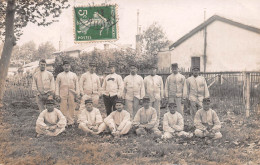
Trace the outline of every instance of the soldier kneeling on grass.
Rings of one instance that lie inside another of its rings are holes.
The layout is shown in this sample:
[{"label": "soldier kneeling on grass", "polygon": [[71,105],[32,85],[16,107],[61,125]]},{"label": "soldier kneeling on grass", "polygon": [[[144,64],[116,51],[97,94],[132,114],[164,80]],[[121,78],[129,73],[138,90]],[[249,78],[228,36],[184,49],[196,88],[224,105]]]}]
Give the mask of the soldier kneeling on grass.
[{"label": "soldier kneeling on grass", "polygon": [[54,103],[55,105],[55,101],[52,99],[50,99],[45,102],[46,106],[46,109],[41,112],[36,122],[36,127],[37,137],[41,135],[56,136],[64,131],[67,122],[65,117],[60,110],[56,109]]},{"label": "soldier kneeling on grass", "polygon": [[201,137],[209,137],[214,139],[218,139],[222,137],[222,135],[220,132],[221,124],[217,115],[215,111],[210,108],[210,98],[204,98],[203,101],[203,108],[197,111],[194,120],[194,124],[196,128],[195,133],[196,136]]},{"label": "soldier kneeling on grass", "polygon": [[163,123],[163,129],[164,133],[162,137],[164,139],[169,139],[173,137],[174,135],[178,136],[191,137],[193,136],[193,133],[189,133],[182,130],[184,130],[184,120],[182,116],[178,111],[177,113],[177,107],[176,103],[172,102],[168,105],[169,112],[168,112],[164,114]]},{"label": "soldier kneeling on grass", "polygon": [[125,110],[123,110],[124,104],[124,100],[122,99],[118,99],[117,98],[115,107],[116,111],[114,111],[108,116],[104,119],[104,121],[109,128],[113,136],[117,137],[121,135],[127,134],[131,128],[132,124],[132,123],[130,120],[130,113]]},{"label": "soldier kneeling on grass", "polygon": [[102,132],[106,129],[106,125],[103,121],[103,119],[100,112],[98,108],[93,107],[93,102],[91,98],[86,100],[85,101],[85,106],[81,106],[80,109],[80,113],[78,117],[78,121],[79,125],[78,128],[89,134],[96,135],[100,134]]},{"label": "soldier kneeling on grass", "polygon": [[148,133],[152,133],[157,137],[161,137],[161,132],[158,128],[157,123],[157,114],[156,110],[152,107],[150,105],[150,100],[149,96],[145,96],[143,99],[143,107],[138,110],[134,118],[133,123],[133,128],[135,131],[137,135],[145,135]]}]

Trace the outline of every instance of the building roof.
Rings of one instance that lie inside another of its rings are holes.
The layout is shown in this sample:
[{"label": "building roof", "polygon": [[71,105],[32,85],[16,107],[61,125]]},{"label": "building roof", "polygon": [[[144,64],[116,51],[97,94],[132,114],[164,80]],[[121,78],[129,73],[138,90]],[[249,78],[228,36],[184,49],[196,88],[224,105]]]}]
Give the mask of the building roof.
[{"label": "building roof", "polygon": [[212,23],[217,20],[234,26],[250,31],[254,32],[258,34],[260,34],[260,29],[256,28],[252,26],[247,25],[231,20],[217,15],[213,15],[213,16],[206,20],[206,21],[199,25],[188,33],[182,37],[170,46],[169,45],[169,49],[175,48],[176,47],[181,44],[181,43],[185,41],[198,32],[204,29],[204,28]]}]

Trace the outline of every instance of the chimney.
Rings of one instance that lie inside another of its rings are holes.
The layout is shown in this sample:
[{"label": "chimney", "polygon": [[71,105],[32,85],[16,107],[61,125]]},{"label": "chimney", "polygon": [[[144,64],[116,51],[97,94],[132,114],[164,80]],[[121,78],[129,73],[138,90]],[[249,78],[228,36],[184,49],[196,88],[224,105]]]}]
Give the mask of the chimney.
[{"label": "chimney", "polygon": [[136,43],[136,52],[138,55],[141,51],[141,43],[140,45],[141,35],[140,37],[141,26],[139,26],[139,8],[137,11],[137,28]]}]

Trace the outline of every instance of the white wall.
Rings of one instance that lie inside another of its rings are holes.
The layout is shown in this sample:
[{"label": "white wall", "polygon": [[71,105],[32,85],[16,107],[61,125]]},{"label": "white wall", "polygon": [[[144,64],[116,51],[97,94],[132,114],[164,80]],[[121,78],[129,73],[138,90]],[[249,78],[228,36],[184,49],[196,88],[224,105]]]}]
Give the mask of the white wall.
[{"label": "white wall", "polygon": [[200,62],[201,70],[203,70],[203,58],[204,48],[203,50],[204,44],[203,46],[204,42],[203,37],[204,36],[203,31],[200,31],[192,36],[192,37],[188,39],[179,45],[171,51],[171,63],[178,63],[179,67],[179,68],[183,68],[187,69],[191,67],[191,56],[200,57],[201,61]]},{"label": "white wall", "polygon": [[[260,71],[260,34],[255,33],[220,21],[215,21],[207,27],[207,64],[206,71]],[[178,62],[180,67],[184,67],[185,69],[190,68],[191,64],[191,56],[201,56],[201,70],[203,71],[204,36],[203,31],[202,30],[187,40],[182,43],[173,50],[171,52],[171,63]]]},{"label": "white wall", "polygon": [[208,61],[207,62],[207,70],[210,71],[255,71],[260,70],[260,34],[255,33],[241,28],[224,23],[220,21],[216,21],[209,25],[207,29],[208,33],[207,38],[208,43],[207,48]]}]

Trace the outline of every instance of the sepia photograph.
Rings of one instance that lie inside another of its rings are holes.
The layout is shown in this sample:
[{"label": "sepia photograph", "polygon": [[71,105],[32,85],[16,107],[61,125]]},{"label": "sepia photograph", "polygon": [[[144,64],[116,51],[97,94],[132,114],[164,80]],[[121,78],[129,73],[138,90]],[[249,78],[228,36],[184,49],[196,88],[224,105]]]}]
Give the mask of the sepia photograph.
[{"label": "sepia photograph", "polygon": [[120,0],[0,0],[0,165],[123,165],[127,164],[140,165],[260,165],[260,9],[260,0],[252,0]]}]

